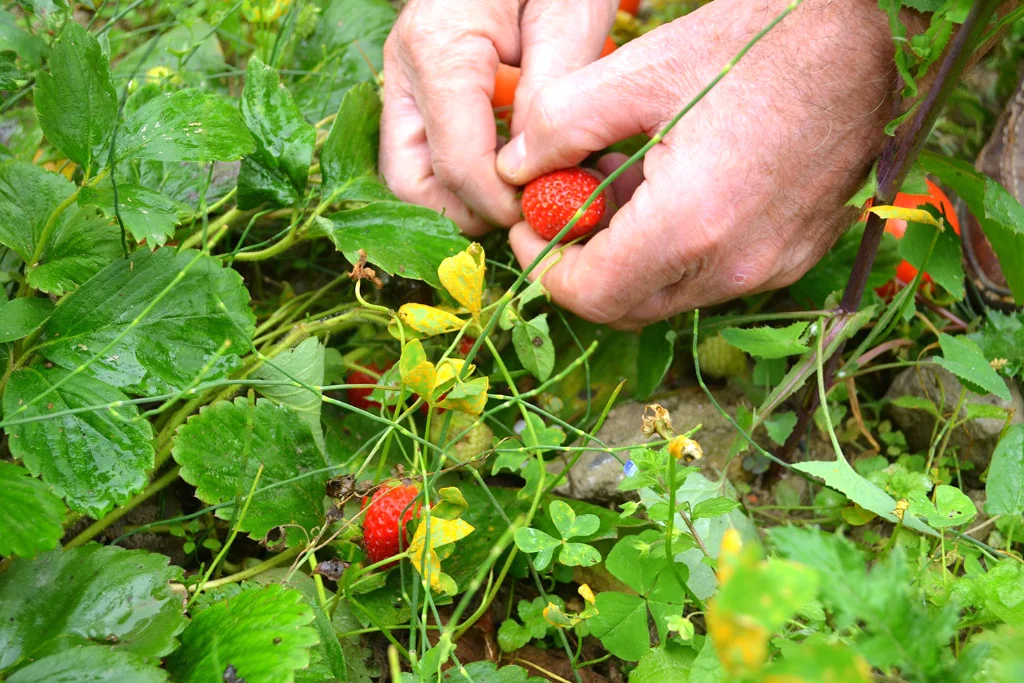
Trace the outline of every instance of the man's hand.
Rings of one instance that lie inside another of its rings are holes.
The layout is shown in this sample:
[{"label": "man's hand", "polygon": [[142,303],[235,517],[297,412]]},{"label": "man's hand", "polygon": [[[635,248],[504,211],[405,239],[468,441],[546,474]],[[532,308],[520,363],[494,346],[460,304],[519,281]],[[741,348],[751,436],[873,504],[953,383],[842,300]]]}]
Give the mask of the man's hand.
[{"label": "man's hand", "polygon": [[[557,302],[589,320],[633,328],[682,311],[793,283],[818,260],[852,219],[844,204],[864,178],[884,139],[883,125],[892,116],[889,92],[893,88],[892,47],[886,20],[873,0],[807,0],[752,50],[644,159],[642,182],[631,192],[615,187],[620,207],[607,228],[582,246],[570,246],[543,278]],[[629,43],[610,56],[535,91],[523,133],[504,146],[498,158],[499,171],[508,183],[518,185],[546,172],[578,163],[589,154],[636,133],[655,134],[762,28],[786,5],[784,1],[717,0],[696,12]],[[522,222],[512,228],[511,245],[525,267],[547,244]]]},{"label": "man's hand", "polygon": [[480,235],[495,225],[508,226],[520,218],[515,186],[500,179],[496,169],[497,139],[491,100],[499,62],[523,67],[514,109],[512,132],[520,130],[534,91],[597,59],[614,18],[617,0],[412,0],[404,9],[384,48],[384,108],[382,117],[380,167],[386,181],[399,198],[446,212],[469,235]]}]

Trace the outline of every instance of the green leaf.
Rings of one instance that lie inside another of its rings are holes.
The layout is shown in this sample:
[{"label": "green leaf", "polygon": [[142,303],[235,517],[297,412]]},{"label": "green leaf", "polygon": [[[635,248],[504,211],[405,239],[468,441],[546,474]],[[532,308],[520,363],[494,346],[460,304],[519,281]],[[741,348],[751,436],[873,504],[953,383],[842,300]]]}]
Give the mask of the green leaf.
[{"label": "green leaf", "polygon": [[[84,373],[135,394],[156,395],[185,388],[199,376],[206,380],[219,378],[239,367],[238,354],[246,352],[255,324],[247,292],[238,273],[222,267],[216,259],[189,250],[175,254],[171,249],[136,251],[129,260],[116,260],[65,299],[44,326],[37,349],[48,360],[71,370],[83,364],[120,336],[113,348],[85,369]],[[167,288],[167,293],[153,306],[154,299]],[[222,352],[224,341],[231,341],[231,347]],[[153,308],[143,317],[142,311],[152,304]]]},{"label": "green leaf", "polygon": [[1004,370],[1009,376],[1019,374],[1024,366],[1024,314],[1020,313],[1007,314],[989,309],[986,313],[986,322],[980,331],[967,336],[978,344],[986,359],[1006,359],[1009,365]]},{"label": "green leaf", "polygon": [[1017,516],[1024,513],[1024,425],[1017,424],[1010,427],[999,442],[993,454],[985,487],[986,495],[985,511],[992,516],[1001,514]]},{"label": "green leaf", "polygon": [[497,633],[497,641],[499,646],[503,652],[513,652],[525,646],[532,638],[531,633],[523,626],[513,620],[509,619],[504,621],[500,626]]},{"label": "green leaf", "polygon": [[40,298],[21,297],[8,302],[4,298],[0,298],[0,343],[5,342],[15,341],[24,337],[42,325],[52,312],[55,305],[48,299]]},{"label": "green leaf", "polygon": [[[821,478],[826,485],[842,493],[851,501],[893,523],[898,521],[893,512],[897,503],[890,495],[855,471],[844,458],[841,457],[834,461],[819,461],[798,463],[794,465],[796,469]],[[932,536],[937,535],[935,531],[912,516],[907,516],[904,520],[905,526],[919,532]]]},{"label": "green leaf", "polygon": [[763,422],[769,437],[775,443],[781,446],[786,440],[792,432],[797,422],[797,418],[795,413],[791,411],[781,411],[773,414]]},{"label": "green leaf", "polygon": [[977,344],[966,338],[940,334],[939,341],[944,356],[934,361],[958,377],[968,389],[978,394],[993,394],[1009,402],[1011,397],[1005,382],[989,364]]},{"label": "green leaf", "polygon": [[730,498],[723,496],[713,498],[701,501],[694,506],[691,517],[692,520],[717,517],[724,515],[739,507],[739,502]]},{"label": "green leaf", "polygon": [[689,680],[692,664],[697,654],[692,648],[681,646],[671,641],[660,647],[652,649],[643,655],[635,669],[630,673],[629,678],[630,683],[665,683],[677,681],[681,683]]},{"label": "green leaf", "polygon": [[[48,50],[46,43],[39,35],[30,34],[17,25],[15,17],[9,12],[5,10],[0,10],[0,51],[13,51],[24,64],[30,67],[37,67],[41,65],[44,55]],[[12,112],[7,111],[5,117]]]},{"label": "green leaf", "polygon": [[771,663],[764,672],[767,680],[791,681],[794,683],[816,681],[826,678],[837,681],[866,681],[871,680],[865,672],[866,666],[862,658],[849,646],[843,643],[827,643],[820,639],[808,639],[797,646],[786,650],[785,656]]},{"label": "green leaf", "polygon": [[378,140],[382,102],[376,88],[371,83],[362,83],[351,88],[344,96],[321,153],[321,164],[323,179],[322,195],[337,200],[349,200],[370,201],[387,198],[389,194],[377,175]]},{"label": "green leaf", "polygon": [[[909,222],[905,233],[899,244],[900,255],[917,269],[924,268],[931,277],[958,300],[962,299],[965,293],[961,249],[959,237],[950,229],[940,231],[934,226],[921,223]],[[933,239],[937,240],[930,257],[926,259]]]},{"label": "green leaf", "polygon": [[17,555],[23,557],[34,557],[37,553],[55,548],[64,532],[62,526],[65,508],[61,499],[52,492],[49,486],[31,476],[24,467],[0,461],[0,490],[4,491],[0,499],[0,556]]},{"label": "green leaf", "polygon": [[535,677],[529,677],[527,670],[519,666],[513,665],[504,666],[499,669],[496,663],[488,661],[477,661],[468,663],[463,667],[452,667],[443,673],[443,683],[545,683],[546,679]]},{"label": "green leaf", "polygon": [[96,38],[74,21],[66,21],[59,39],[54,45],[48,61],[50,71],[38,73],[34,99],[40,125],[49,140],[71,160],[88,171],[102,166],[106,160],[103,155],[108,146],[118,112],[117,94],[114,87],[109,62],[104,55]]},{"label": "green leaf", "polygon": [[301,200],[305,189],[316,137],[315,129],[306,120],[287,89],[281,85],[277,73],[254,56],[249,60],[241,103],[241,111],[246,125],[256,141],[256,151],[242,161],[238,181],[238,205],[240,209],[254,208],[264,202],[279,206],[289,206]]},{"label": "green leaf", "polygon": [[15,52],[0,51],[0,91],[12,91],[17,89],[19,81],[26,80],[26,76],[16,65],[16,56]]},{"label": "green leaf", "polygon": [[327,235],[350,262],[354,263],[359,259],[359,249],[365,250],[369,262],[375,267],[389,274],[424,281],[436,288],[442,288],[437,271],[443,260],[466,249],[470,245],[452,221],[429,209],[398,202],[380,201],[359,208],[338,212],[331,216],[332,225],[327,228]]},{"label": "green leaf", "polygon": [[924,493],[917,493],[911,496],[908,514],[923,516],[929,525],[935,528],[942,528],[959,526],[969,522],[977,515],[977,510],[972,500],[957,488],[949,485],[941,484],[935,488],[934,494],[935,498],[934,504]]},{"label": "green leaf", "polygon": [[[6,111],[0,125],[0,160],[6,161],[8,157],[15,160],[31,161],[39,148],[43,138],[42,132],[37,121],[34,109],[30,107],[25,107]],[[2,43],[3,19],[3,13],[0,9],[0,43]]]},{"label": "green leaf", "polygon": [[[209,504],[229,503],[246,497],[260,464],[264,467],[259,486],[240,528],[256,540],[263,540],[269,531],[280,525],[298,525],[286,528],[289,546],[307,540],[306,532],[324,522],[324,486],[331,473],[327,469],[330,464],[320,452],[308,425],[298,413],[260,398],[253,407],[241,396],[232,402],[221,401],[204,408],[177,431],[172,452],[174,459],[182,466],[181,477],[197,488],[196,497]],[[218,508],[216,513],[221,519],[234,520],[234,505]]]},{"label": "green leaf", "polygon": [[512,333],[513,343],[518,357],[525,368],[541,381],[547,380],[553,370],[555,361],[555,352],[550,336],[546,313],[542,313],[529,321],[521,321],[514,326]]},{"label": "green leaf", "polygon": [[315,617],[301,592],[272,583],[260,589],[248,590],[238,595],[215,604],[196,615],[181,636],[182,645],[167,661],[167,669],[177,681],[227,681],[229,668],[234,672],[234,680],[244,680],[248,683],[292,683],[297,670],[307,667],[310,661],[310,648],[318,643],[317,631],[311,625]]},{"label": "green leaf", "polygon": [[602,592],[596,595],[597,614],[587,621],[592,635],[598,638],[606,649],[615,656],[628,661],[636,661],[642,658],[650,648],[650,636],[648,628],[647,605],[641,597],[618,592]]},{"label": "green leaf", "polygon": [[896,398],[891,401],[891,405],[905,409],[922,410],[934,416],[938,416],[938,411],[936,405],[929,399],[922,396],[903,395]]},{"label": "green leaf", "polygon": [[564,542],[558,556],[558,562],[563,565],[570,566],[580,566],[587,567],[595,565],[601,562],[601,555],[596,549],[589,545],[582,543]]},{"label": "green leaf", "polygon": [[0,577],[0,604],[4,604],[4,617],[0,622],[0,672],[7,672],[14,665],[54,655],[59,661],[73,647],[89,645],[148,658],[160,658],[176,648],[175,637],[185,626],[180,595],[173,592],[168,582],[181,578],[181,569],[168,566],[168,557],[155,553],[91,544],[82,547],[45,553],[32,560],[17,560]]},{"label": "green leaf", "polygon": [[296,386],[291,378],[293,377],[310,386],[319,387],[324,383],[324,347],[316,337],[310,337],[294,348],[285,351],[255,371],[253,377],[261,380],[281,382],[288,382],[289,386],[256,386],[257,392],[281,405],[289,407],[296,411],[310,427],[313,436],[321,452],[326,452],[326,448],[320,418],[323,402],[318,395],[301,386]]},{"label": "green leaf", "polygon": [[227,101],[217,96],[194,89],[187,89],[159,96],[149,101],[128,117],[119,132],[116,142],[116,158],[118,162],[128,159],[154,159],[162,161],[187,161],[200,162],[237,160],[254,151],[255,144],[238,110]]},{"label": "green leaf", "polygon": [[[117,183],[118,209],[124,225],[138,243],[143,241],[152,248],[164,245],[181,219],[191,215],[189,207],[161,193],[133,183]],[[98,207],[107,218],[116,217],[113,188],[108,184],[100,187],[83,187],[79,199],[80,203]]]},{"label": "green leaf", "polygon": [[672,564],[665,556],[662,533],[655,530],[647,530],[635,536],[627,536],[618,541],[606,557],[606,567],[610,573],[639,594],[663,601],[673,601],[681,604],[683,599],[682,589],[677,582]]},{"label": "green leaf", "polygon": [[936,176],[965,202],[972,215],[979,221],[999,260],[1002,270],[1017,302],[1024,301],[1024,232],[1020,223],[1006,222],[1018,214],[1013,201],[999,185],[964,161],[946,158],[932,152],[923,152],[919,158],[927,171]]},{"label": "green leaf", "polygon": [[1024,232],[1024,209],[1015,197],[1000,184],[991,178],[985,177],[985,189],[984,204],[986,216],[995,220],[1007,226],[1014,227],[1018,233]]},{"label": "green leaf", "polygon": [[643,399],[649,396],[658,388],[673,362],[675,341],[677,336],[667,321],[664,321],[647,326],[642,330],[640,340],[640,349],[637,360],[637,387],[635,393],[637,398]]},{"label": "green leaf", "polygon": [[514,532],[514,541],[519,550],[526,553],[539,553],[534,561],[535,568],[540,572],[548,567],[551,562],[554,551],[562,545],[560,541],[541,531],[528,527],[521,527]]},{"label": "green leaf", "polygon": [[770,359],[782,358],[807,352],[808,348],[800,339],[809,325],[805,322],[798,322],[782,328],[760,327],[747,329],[733,328],[726,328],[721,331],[721,336],[730,344],[755,357]]},{"label": "green leaf", "polygon": [[53,683],[57,681],[64,683],[121,683],[128,680],[134,683],[161,683],[167,680],[167,673],[141,657],[132,653],[98,645],[86,645],[75,647],[56,654],[44,657],[19,670],[7,679],[8,683]]},{"label": "green leaf", "polygon": [[122,254],[119,229],[94,209],[86,207],[73,212],[66,212],[55,231],[50,235],[40,261],[28,271],[28,281],[31,286],[42,291],[59,296],[78,287]]},{"label": "green leaf", "polygon": [[[40,476],[75,510],[98,519],[115,505],[122,503],[144,488],[148,481],[147,473],[154,465],[151,424],[145,420],[138,420],[138,408],[131,404],[108,409],[90,410],[48,418],[51,413],[73,409],[101,406],[128,400],[125,395],[105,383],[83,375],[72,375],[65,369],[30,366],[13,372],[3,396],[4,414],[7,419],[41,417],[45,419],[7,427],[11,451],[33,475]],[[59,381],[61,386],[30,406],[30,401],[54,387]]]},{"label": "green leaf", "polygon": [[579,536],[587,536],[596,532],[600,525],[599,519],[594,515],[585,514],[578,517],[572,507],[563,501],[555,500],[549,504],[549,514],[564,541]]},{"label": "green leaf", "polygon": [[0,244],[10,247],[26,262],[31,261],[44,229],[55,209],[75,191],[74,185],[63,176],[26,162],[12,162],[0,165]]}]

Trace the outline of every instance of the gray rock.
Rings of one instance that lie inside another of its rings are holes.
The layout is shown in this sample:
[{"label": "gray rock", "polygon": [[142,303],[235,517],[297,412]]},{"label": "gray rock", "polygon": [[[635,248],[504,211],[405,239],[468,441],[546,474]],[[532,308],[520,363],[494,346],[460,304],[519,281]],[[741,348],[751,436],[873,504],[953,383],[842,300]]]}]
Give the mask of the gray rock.
[{"label": "gray rock", "polygon": [[[688,387],[646,402],[630,402],[615,407],[609,414],[598,436],[608,446],[613,448],[659,440],[657,436],[647,438],[641,433],[642,417],[645,405],[656,402],[669,411],[676,433],[682,433],[699,424],[703,426],[694,438],[701,444],[705,456],[700,463],[703,469],[710,477],[717,479],[726,462],[730,446],[737,432],[720,414],[710,402],[699,387]],[[632,497],[616,488],[624,477],[623,465],[629,458],[628,451],[620,451],[613,454],[601,451],[585,451],[555,490],[561,495],[602,503],[617,502]],[[729,389],[716,389],[715,398],[732,415],[742,396],[739,392]],[[550,473],[558,475],[571,460],[574,454],[570,453],[550,462],[548,468]],[[733,461],[738,466],[741,457]]]},{"label": "gray rock", "polygon": [[[901,396],[927,397],[947,415],[954,410],[963,385],[953,374],[942,367],[908,368],[896,377],[885,396],[889,416],[907,438],[908,445],[916,451],[927,452],[935,424],[935,417],[925,410],[896,407],[890,403]],[[954,431],[951,435],[947,449],[958,448],[961,460],[973,463],[974,469],[966,473],[970,479],[976,479],[988,465],[1005,421],[1000,419],[974,419]],[[1011,424],[1024,424],[1024,398],[1015,382],[1007,381],[1011,396],[1011,401],[1004,401],[996,396],[968,393],[965,403],[990,405],[1013,411]],[[961,415],[966,415],[966,404]]]}]

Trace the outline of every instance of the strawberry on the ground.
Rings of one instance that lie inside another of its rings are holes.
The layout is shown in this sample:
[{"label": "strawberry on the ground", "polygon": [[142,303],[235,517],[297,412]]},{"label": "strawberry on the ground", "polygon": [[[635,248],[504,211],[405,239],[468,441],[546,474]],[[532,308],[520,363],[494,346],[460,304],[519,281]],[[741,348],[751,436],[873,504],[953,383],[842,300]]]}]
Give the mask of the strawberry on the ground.
[{"label": "strawberry on the ground", "polygon": [[[547,240],[554,238],[568,223],[576,212],[599,185],[599,181],[592,175],[577,167],[552,172],[529,182],[525,187],[522,196],[522,210],[525,219],[538,235]],[[605,208],[605,196],[600,194],[562,241],[570,241],[587,234],[595,228],[603,216]]]},{"label": "strawberry on the ground", "polygon": [[[393,480],[383,482],[368,502],[365,498],[363,504],[365,512],[363,523],[363,546],[370,563],[376,563],[398,554],[400,550],[408,547],[408,538],[404,533],[405,525],[417,515],[421,502],[413,502],[419,494],[419,488],[413,485],[405,485]],[[403,533],[402,544],[398,541]]]},{"label": "strawberry on the ground", "polygon": [[[366,411],[379,410],[382,404],[369,398],[374,391],[374,387],[353,387],[346,390],[347,401],[350,405]],[[347,375],[345,383],[355,385],[372,385],[378,383],[379,377],[359,370],[354,370]],[[394,361],[390,361],[382,368],[373,362],[364,367],[380,375],[394,365]]]}]

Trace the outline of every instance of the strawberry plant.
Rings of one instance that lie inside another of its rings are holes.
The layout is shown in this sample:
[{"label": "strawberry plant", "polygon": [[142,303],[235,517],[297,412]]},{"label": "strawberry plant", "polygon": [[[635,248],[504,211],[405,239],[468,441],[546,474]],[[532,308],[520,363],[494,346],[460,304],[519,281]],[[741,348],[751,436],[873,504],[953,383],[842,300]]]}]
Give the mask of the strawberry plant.
[{"label": "strawberry plant", "polygon": [[[1019,59],[1024,12],[989,0],[879,3],[889,19],[900,97],[882,154],[849,206],[857,221],[810,272],[787,287],[625,331],[586,322],[559,307],[538,276],[569,241],[589,239],[615,207],[605,192],[678,126],[761,40],[803,7],[789,3],[659,131],[617,144],[630,160],[604,176],[575,166],[544,175],[522,189],[522,215],[548,245],[521,269],[502,231],[471,241],[447,215],[398,200],[379,172],[383,50],[399,4],[382,0],[84,3],[20,0],[0,12],[0,681],[454,681],[1016,681],[1023,669],[1024,404],[1018,384],[1024,359],[1024,217],[1017,177],[993,179],[970,163],[999,125],[1019,125],[1020,110],[997,116]],[[623,1],[604,53],[703,4]],[[960,254],[974,224],[1002,269],[1007,293],[985,296]],[[502,64],[494,94],[496,131],[509,125],[519,71]],[[923,13],[924,31],[912,36],[904,24],[907,9]],[[969,62],[985,77],[962,79]]]}]

